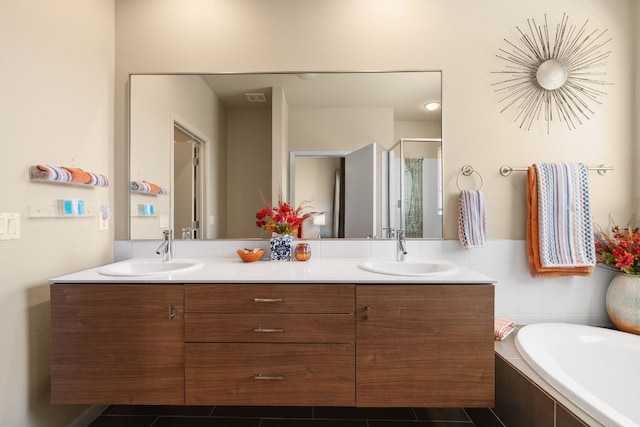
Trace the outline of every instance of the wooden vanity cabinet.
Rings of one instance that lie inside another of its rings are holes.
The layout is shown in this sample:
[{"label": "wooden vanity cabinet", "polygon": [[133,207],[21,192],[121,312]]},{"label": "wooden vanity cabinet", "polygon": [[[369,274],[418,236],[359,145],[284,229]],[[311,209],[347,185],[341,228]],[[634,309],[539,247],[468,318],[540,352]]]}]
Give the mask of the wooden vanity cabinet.
[{"label": "wooden vanity cabinet", "polygon": [[300,284],[56,284],[51,287],[51,371],[52,403],[97,404],[240,405],[400,407],[492,407],[494,403],[494,371],[493,326],[494,289],[492,284]]},{"label": "wooden vanity cabinet", "polygon": [[51,403],[88,404],[157,404],[184,405],[184,352],[183,285],[109,284],[56,284],[51,286]]},{"label": "wooden vanity cabinet", "polygon": [[189,405],[355,406],[355,330],[354,326],[355,286],[347,284],[255,284],[249,285],[235,284],[223,285],[194,284],[185,286],[185,401]]},{"label": "wooden vanity cabinet", "polygon": [[492,407],[494,403],[494,347],[493,343],[494,289],[492,285],[358,285],[356,289],[357,309],[356,313],[357,371],[357,405],[365,407],[390,407],[397,406],[430,407]]}]

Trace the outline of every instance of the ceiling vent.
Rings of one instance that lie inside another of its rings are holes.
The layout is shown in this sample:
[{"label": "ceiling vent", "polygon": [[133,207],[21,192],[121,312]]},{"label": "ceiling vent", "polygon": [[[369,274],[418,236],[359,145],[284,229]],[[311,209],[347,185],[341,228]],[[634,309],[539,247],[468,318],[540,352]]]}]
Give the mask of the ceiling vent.
[{"label": "ceiling vent", "polygon": [[245,93],[246,99],[247,97],[248,102],[253,103],[266,103],[267,101],[266,95],[263,93]]}]

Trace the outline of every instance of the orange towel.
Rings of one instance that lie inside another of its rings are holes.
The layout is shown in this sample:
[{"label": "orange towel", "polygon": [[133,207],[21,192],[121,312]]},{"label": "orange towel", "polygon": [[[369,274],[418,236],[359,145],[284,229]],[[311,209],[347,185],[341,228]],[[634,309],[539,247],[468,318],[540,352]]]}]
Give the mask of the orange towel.
[{"label": "orange towel", "polygon": [[90,174],[79,168],[74,168],[62,167],[70,173],[72,177],[71,182],[76,183],[88,184],[91,182],[92,178]]},{"label": "orange towel", "polygon": [[159,194],[161,193],[161,189],[160,186],[157,185],[147,181],[142,181],[151,187],[150,188],[150,193],[155,194]]},{"label": "orange towel", "polygon": [[537,278],[546,278],[566,276],[588,276],[593,272],[593,267],[542,267],[540,259],[540,244],[539,237],[537,183],[536,169],[535,166],[530,166],[527,171],[527,206],[528,210],[527,221],[527,240],[528,262],[531,276]]},{"label": "orange towel", "polygon": [[515,330],[515,326],[514,322],[503,317],[495,316],[494,319],[494,340],[499,341],[504,340],[509,334]]}]

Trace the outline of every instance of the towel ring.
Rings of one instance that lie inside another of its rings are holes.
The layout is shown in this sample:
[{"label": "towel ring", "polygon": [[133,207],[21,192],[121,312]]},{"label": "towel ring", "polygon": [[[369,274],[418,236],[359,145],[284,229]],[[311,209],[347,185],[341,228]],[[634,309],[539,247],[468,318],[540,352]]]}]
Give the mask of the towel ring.
[{"label": "towel ring", "polygon": [[459,184],[460,177],[463,175],[468,177],[475,173],[480,177],[481,183],[479,190],[482,190],[484,185],[484,179],[483,177],[478,171],[474,170],[472,166],[468,165],[464,165],[461,169],[462,170],[458,173],[456,181],[456,185],[459,191],[462,191]]}]

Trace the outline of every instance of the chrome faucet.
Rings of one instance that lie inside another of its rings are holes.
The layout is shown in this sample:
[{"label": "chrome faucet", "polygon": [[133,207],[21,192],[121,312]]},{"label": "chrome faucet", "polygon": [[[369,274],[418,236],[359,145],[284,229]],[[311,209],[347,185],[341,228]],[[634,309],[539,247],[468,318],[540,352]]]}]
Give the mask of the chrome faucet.
[{"label": "chrome faucet", "polygon": [[406,246],[405,233],[403,229],[397,229],[396,232],[397,242],[396,261],[404,261],[404,258],[406,254],[407,256]]},{"label": "chrome faucet", "polygon": [[168,262],[172,260],[172,252],[171,248],[172,244],[172,230],[163,230],[163,240],[161,244],[156,251],[157,254],[162,254],[162,258],[163,262]]}]

